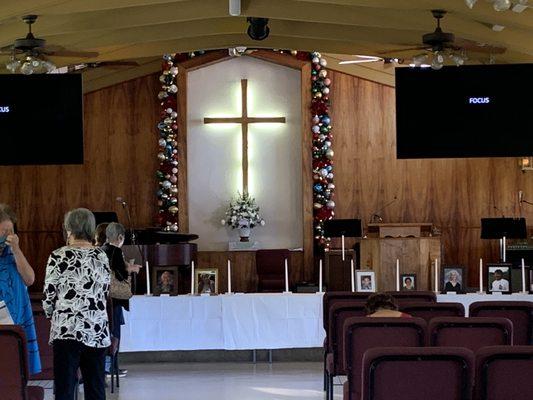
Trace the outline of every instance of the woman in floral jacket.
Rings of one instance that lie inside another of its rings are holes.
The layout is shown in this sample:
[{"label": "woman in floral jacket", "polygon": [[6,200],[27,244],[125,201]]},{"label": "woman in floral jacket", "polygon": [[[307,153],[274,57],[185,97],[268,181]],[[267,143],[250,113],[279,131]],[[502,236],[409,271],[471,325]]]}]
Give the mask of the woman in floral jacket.
[{"label": "woman in floral jacket", "polygon": [[69,211],[65,217],[64,226],[67,236],[67,245],[56,250],[49,257],[46,272],[43,306],[47,317],[51,319],[50,341],[54,350],[54,368],[56,400],[72,400],[74,396],[74,387],[78,367],[81,370],[84,382],[84,395],[86,400],[105,400],[105,384],[104,365],[106,348],[110,345],[110,339],[106,303],[110,282],[110,271],[108,259],[104,251],[91,245],[95,229],[95,219],[91,211],[82,208]]}]

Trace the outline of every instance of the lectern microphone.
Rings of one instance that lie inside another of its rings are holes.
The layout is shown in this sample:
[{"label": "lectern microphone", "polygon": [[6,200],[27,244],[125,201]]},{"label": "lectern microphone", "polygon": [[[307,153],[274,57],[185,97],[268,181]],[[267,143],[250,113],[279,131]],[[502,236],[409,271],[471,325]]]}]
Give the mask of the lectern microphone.
[{"label": "lectern microphone", "polygon": [[518,193],[518,199],[520,208],[521,207],[523,202],[523,192],[521,189]]},{"label": "lectern microphone", "polygon": [[393,199],[387,203],[380,209],[372,213],[370,220],[371,224],[372,223],[384,222],[383,221],[381,214],[383,211],[397,200],[397,196],[395,195]]},{"label": "lectern microphone", "polygon": [[126,200],[125,202],[124,198],[119,196],[119,197],[116,198],[116,201],[122,205],[123,208],[124,206],[124,209],[127,205]]}]

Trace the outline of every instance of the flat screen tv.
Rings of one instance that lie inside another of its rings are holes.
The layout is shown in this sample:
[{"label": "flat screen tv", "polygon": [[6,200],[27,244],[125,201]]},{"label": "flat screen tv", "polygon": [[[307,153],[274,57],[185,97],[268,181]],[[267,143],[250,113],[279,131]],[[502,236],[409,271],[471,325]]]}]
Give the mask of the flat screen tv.
[{"label": "flat screen tv", "polygon": [[396,68],[396,107],[397,157],[401,159],[418,158],[512,157],[533,155],[533,124],[531,100],[533,93],[533,64],[517,64],[511,65],[447,66],[438,71],[427,68]]},{"label": "flat screen tv", "polygon": [[3,73],[0,77],[0,165],[26,165],[83,164],[83,119],[81,74],[9,75]]}]

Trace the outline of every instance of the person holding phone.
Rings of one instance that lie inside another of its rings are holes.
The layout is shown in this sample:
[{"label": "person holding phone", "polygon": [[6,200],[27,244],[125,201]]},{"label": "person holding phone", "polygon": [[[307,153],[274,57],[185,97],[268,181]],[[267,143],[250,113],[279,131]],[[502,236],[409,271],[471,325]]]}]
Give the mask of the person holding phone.
[{"label": "person holding phone", "polygon": [[19,245],[19,236],[15,233],[16,215],[7,204],[0,204],[0,300],[4,301],[15,324],[23,327],[26,336],[30,374],[36,374],[41,372],[41,365],[33,315],[27,287],[33,285],[35,278],[35,272],[27,260]]}]

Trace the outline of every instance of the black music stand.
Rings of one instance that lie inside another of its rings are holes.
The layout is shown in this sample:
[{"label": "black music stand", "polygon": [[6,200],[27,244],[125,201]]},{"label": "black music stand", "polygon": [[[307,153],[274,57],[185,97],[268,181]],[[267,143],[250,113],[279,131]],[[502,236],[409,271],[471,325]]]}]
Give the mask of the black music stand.
[{"label": "black music stand", "polygon": [[326,220],[324,223],[324,235],[327,237],[342,237],[342,260],[345,261],[345,256],[344,237],[362,237],[361,219],[333,219],[331,220]]},{"label": "black music stand", "polygon": [[97,226],[101,223],[105,223],[118,222],[117,212],[93,212],[94,216],[95,216],[96,226]]},{"label": "black music stand", "polygon": [[481,239],[500,239],[500,257],[501,261],[506,262],[506,239],[510,238],[521,239],[527,238],[526,218],[481,218]]}]

